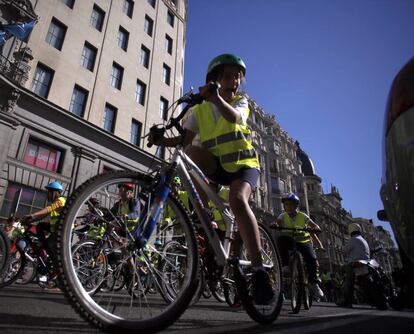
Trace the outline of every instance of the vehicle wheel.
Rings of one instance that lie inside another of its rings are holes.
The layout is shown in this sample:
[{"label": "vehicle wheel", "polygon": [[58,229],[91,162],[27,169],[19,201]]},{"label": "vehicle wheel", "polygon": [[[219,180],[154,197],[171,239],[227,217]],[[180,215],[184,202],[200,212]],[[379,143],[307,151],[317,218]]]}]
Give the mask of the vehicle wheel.
[{"label": "vehicle wheel", "polygon": [[37,275],[37,263],[32,261],[26,261],[26,265],[24,267],[23,272],[20,277],[16,280],[16,284],[20,284],[23,285],[30,283],[34,281]]},{"label": "vehicle wheel", "polygon": [[313,303],[313,299],[309,290],[309,288],[308,284],[305,284],[304,287],[303,302],[303,306],[305,310],[309,310],[311,307]]},{"label": "vehicle wheel", "polygon": [[228,283],[224,284],[224,294],[226,303],[232,308],[234,309],[238,309],[242,307],[242,305],[239,295],[238,297],[237,288],[232,284],[226,284]]},{"label": "vehicle wheel", "polygon": [[313,297],[310,291],[309,283],[308,278],[308,274],[306,269],[306,265],[303,266],[304,272],[303,276],[304,280],[303,300],[303,307],[305,310],[309,310],[311,308],[313,301]]},{"label": "vehicle wheel", "polygon": [[210,289],[212,292],[212,294],[217,301],[222,303],[226,302],[226,300],[224,292],[224,285],[222,281],[223,280],[217,280],[214,285],[213,288],[210,284]]},{"label": "vehicle wheel", "polygon": [[[238,287],[238,293],[241,298],[244,307],[248,315],[255,321],[262,324],[266,324],[271,323],[276,320],[280,312],[283,303],[282,288],[281,263],[277,247],[270,233],[264,225],[259,224],[260,241],[263,266],[268,273],[274,293],[274,298],[270,301],[268,305],[256,305],[253,301],[252,297],[244,298],[242,291],[243,287]],[[246,250],[243,245],[239,256],[241,269],[246,279],[246,288],[250,287],[251,269],[250,261],[248,258]]]},{"label": "vehicle wheel", "polygon": [[[148,213],[152,213],[148,206],[154,199],[154,190],[157,184],[153,177],[139,173],[127,171],[115,171],[95,176],[77,188],[67,200],[61,221],[58,225],[58,244],[57,255],[63,290],[70,304],[84,319],[97,328],[111,332],[140,332],[151,333],[160,331],[174,322],[185,310],[190,302],[198,283],[197,279],[198,269],[198,248],[192,223],[186,211],[180,201],[171,194],[167,198],[167,204],[174,211],[176,224],[180,227],[184,247],[182,251],[180,267],[176,267],[177,271],[176,276],[179,280],[176,286],[176,298],[170,305],[164,301],[160,293],[147,295],[143,298],[136,298],[126,289],[108,291],[104,294],[89,295],[87,288],[82,284],[82,271],[78,271],[77,260],[72,255],[72,243],[75,226],[81,224],[83,216],[87,209],[89,199],[93,197],[98,199],[103,207],[101,211],[109,212],[115,201],[119,199],[118,188],[120,184],[129,183],[134,185],[135,196],[139,196],[142,206],[142,214],[138,223],[138,231],[144,230],[142,224],[149,222],[145,218]],[[152,252],[157,254],[158,261],[147,259],[151,274],[156,282],[160,282],[161,275],[156,269],[159,262],[165,260],[165,256],[154,246],[155,239],[161,239],[157,228],[149,238],[147,244]],[[121,261],[126,261],[140,251],[131,234],[127,233],[125,238],[119,240],[124,245]],[[128,228],[122,217],[104,216],[105,223],[108,227],[116,224],[121,227]],[[158,215],[160,221],[154,221],[160,227],[162,215]],[[171,239],[175,236],[170,234],[162,237]]]},{"label": "vehicle wheel", "polygon": [[11,285],[19,279],[23,273],[26,265],[26,261],[25,253],[17,248],[15,248],[10,254],[8,263],[8,267],[4,271],[3,276],[0,280],[0,288],[2,288]]},{"label": "vehicle wheel", "polygon": [[303,298],[304,286],[304,282],[303,261],[301,255],[298,253],[296,253],[293,259],[292,263],[290,263],[291,277],[291,304],[292,312],[296,314],[300,311],[301,305]]},{"label": "vehicle wheel", "polygon": [[94,294],[99,289],[103,282],[107,273],[108,263],[104,249],[101,248],[102,243],[92,239],[84,239],[72,247],[72,260],[74,268],[77,272],[77,276],[85,290],[90,294]]},{"label": "vehicle wheel", "polygon": [[[181,288],[183,271],[185,268],[185,263],[188,251],[186,246],[182,245],[180,241],[172,240],[167,242],[162,250],[163,258],[160,264],[160,268],[159,270],[161,274],[158,280],[162,292],[161,295],[167,303],[172,303],[177,297],[177,295]],[[199,272],[198,283],[191,300],[190,305],[197,303],[201,296],[205,285],[204,279],[204,275],[201,270]]]}]

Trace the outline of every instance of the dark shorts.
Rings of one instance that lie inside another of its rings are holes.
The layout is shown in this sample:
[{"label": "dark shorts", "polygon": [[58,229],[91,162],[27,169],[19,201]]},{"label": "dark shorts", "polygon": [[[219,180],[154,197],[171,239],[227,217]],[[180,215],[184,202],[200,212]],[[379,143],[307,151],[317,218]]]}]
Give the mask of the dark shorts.
[{"label": "dark shorts", "polygon": [[243,168],[237,171],[238,172],[231,173],[225,170],[220,163],[219,159],[215,156],[217,168],[213,175],[207,176],[213,181],[222,185],[231,185],[232,181],[240,179],[250,184],[253,191],[256,186],[260,173],[259,169],[253,168]]}]

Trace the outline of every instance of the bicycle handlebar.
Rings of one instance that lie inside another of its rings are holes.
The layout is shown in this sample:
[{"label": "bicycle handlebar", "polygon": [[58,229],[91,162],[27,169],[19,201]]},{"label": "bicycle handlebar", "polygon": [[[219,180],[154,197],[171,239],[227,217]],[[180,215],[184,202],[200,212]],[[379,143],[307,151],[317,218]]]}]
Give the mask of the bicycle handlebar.
[{"label": "bicycle handlebar", "polygon": [[[198,94],[193,94],[191,91],[176,101],[177,105],[184,103],[188,103],[186,105],[177,117],[171,117],[167,125],[166,126],[158,127],[157,125],[153,125],[150,129],[150,132],[153,136],[156,141],[164,136],[165,130],[168,130],[174,128],[178,131],[182,137],[185,132],[180,123],[180,122],[190,108],[198,104],[201,104],[205,99],[204,95]],[[211,92],[220,88],[220,84],[218,82],[214,82],[210,84],[209,91]],[[152,143],[147,143],[148,148],[152,147]]]},{"label": "bicycle handlebar", "polygon": [[303,232],[319,233],[323,232],[319,229],[311,228],[294,228],[282,227],[274,225],[271,225],[270,228],[277,230],[285,230],[299,232]]}]

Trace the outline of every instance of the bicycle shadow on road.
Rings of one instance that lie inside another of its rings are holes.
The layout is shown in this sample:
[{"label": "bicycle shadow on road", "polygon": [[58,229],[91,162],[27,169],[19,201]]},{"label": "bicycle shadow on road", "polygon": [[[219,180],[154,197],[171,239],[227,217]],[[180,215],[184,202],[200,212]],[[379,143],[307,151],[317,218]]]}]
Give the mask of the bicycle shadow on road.
[{"label": "bicycle shadow on road", "polygon": [[215,325],[208,321],[190,321],[192,320],[179,321],[176,323],[177,327],[173,326],[162,332],[172,334],[178,333],[193,334],[215,334],[219,333],[234,334],[268,333],[287,334],[297,334],[295,333],[308,334],[314,333],[323,334],[348,334],[355,331],[359,334],[388,334],[394,332],[400,334],[410,334],[414,333],[414,316],[408,316],[402,313],[399,317],[398,312],[391,311],[380,314],[366,314],[360,315],[356,314],[338,315],[331,315],[326,317],[298,318],[296,322],[278,322],[268,325],[259,325],[255,323],[244,323],[242,324],[235,322],[231,324],[227,321],[225,326],[219,324]]},{"label": "bicycle shadow on road", "polygon": [[99,331],[91,327],[84,321],[80,319],[79,320],[72,318],[61,318],[42,316],[37,316],[13,314],[0,313],[0,331],[2,334],[17,333],[58,333],[99,333]]}]

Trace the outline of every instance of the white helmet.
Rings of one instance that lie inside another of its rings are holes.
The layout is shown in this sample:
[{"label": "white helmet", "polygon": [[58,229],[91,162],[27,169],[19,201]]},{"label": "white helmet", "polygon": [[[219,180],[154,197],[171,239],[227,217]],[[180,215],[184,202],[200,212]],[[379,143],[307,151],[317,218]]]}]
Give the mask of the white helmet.
[{"label": "white helmet", "polygon": [[351,234],[354,232],[359,232],[360,234],[362,230],[360,225],[356,223],[352,223],[348,225],[348,233]]}]

